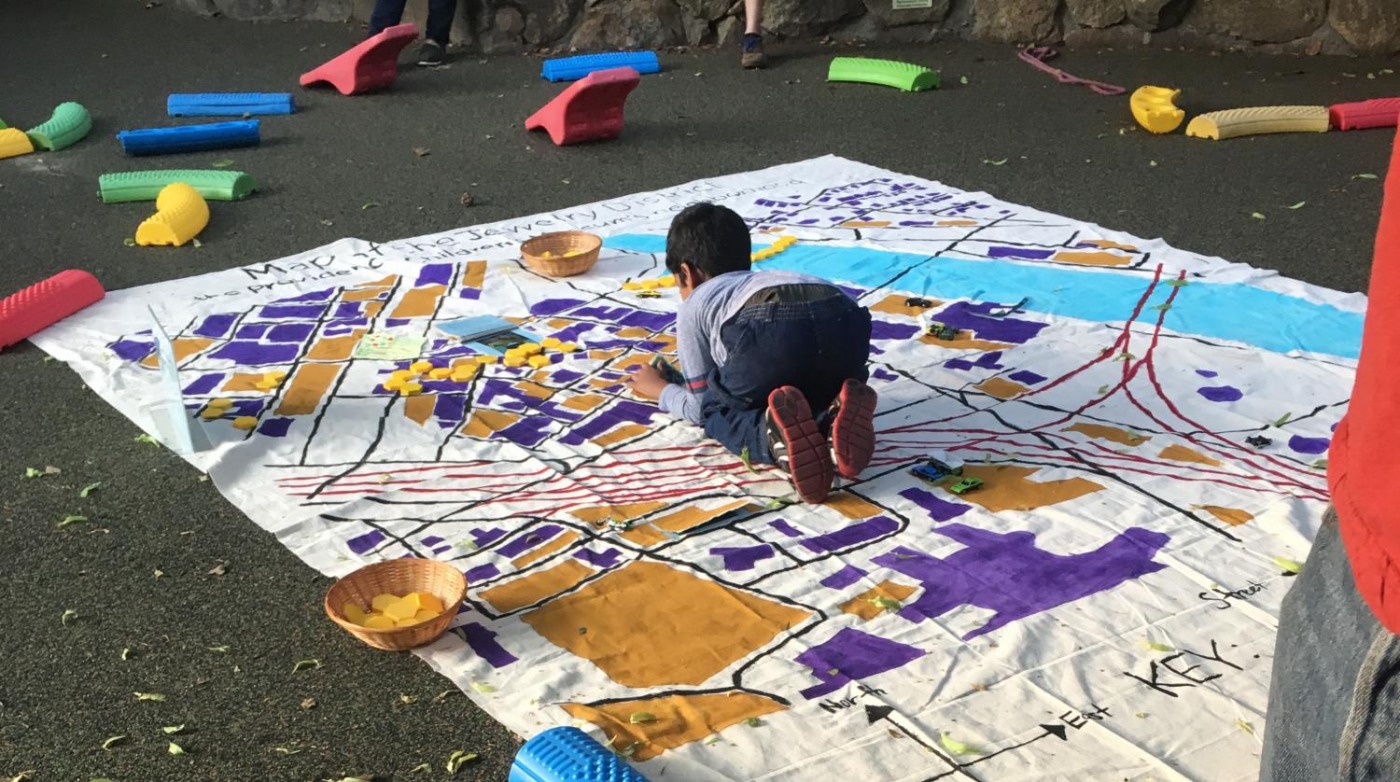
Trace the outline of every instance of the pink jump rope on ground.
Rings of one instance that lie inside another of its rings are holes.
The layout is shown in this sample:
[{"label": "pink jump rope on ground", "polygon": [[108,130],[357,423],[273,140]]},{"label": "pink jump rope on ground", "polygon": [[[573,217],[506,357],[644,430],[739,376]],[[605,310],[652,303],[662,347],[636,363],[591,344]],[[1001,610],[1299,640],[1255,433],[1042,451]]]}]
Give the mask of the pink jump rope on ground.
[{"label": "pink jump rope on ground", "polygon": [[1113,96],[1120,95],[1126,92],[1125,87],[1080,78],[1064,71],[1050,66],[1047,61],[1059,55],[1057,51],[1051,47],[1028,47],[1018,52],[1018,58],[1035,68],[1054,77],[1060,83],[1086,86],[1095,93],[1106,96]]},{"label": "pink jump rope on ground", "polygon": [[106,293],[98,280],[88,272],[79,270],[66,270],[0,300],[0,350],[22,341],[69,316],[102,299]]}]

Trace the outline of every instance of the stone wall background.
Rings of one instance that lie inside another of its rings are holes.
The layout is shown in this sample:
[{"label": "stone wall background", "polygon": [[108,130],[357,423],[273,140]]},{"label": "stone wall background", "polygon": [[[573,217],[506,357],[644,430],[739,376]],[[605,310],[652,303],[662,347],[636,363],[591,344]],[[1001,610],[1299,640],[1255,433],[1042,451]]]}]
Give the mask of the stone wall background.
[{"label": "stone wall background", "polygon": [[[1070,46],[1128,46],[1144,44],[1215,49],[1245,49],[1282,53],[1390,55],[1400,51],[1400,0],[929,0],[930,8],[893,10],[893,0],[766,0],[764,27],[770,37],[909,42],[955,39],[1021,43],[1064,43]],[[743,0],[460,0],[453,39],[483,53],[549,50],[591,50],[736,44],[742,30]],[[174,5],[203,14],[246,20],[368,20],[374,0],[174,0]],[[427,0],[410,0],[403,21],[423,22]]]}]

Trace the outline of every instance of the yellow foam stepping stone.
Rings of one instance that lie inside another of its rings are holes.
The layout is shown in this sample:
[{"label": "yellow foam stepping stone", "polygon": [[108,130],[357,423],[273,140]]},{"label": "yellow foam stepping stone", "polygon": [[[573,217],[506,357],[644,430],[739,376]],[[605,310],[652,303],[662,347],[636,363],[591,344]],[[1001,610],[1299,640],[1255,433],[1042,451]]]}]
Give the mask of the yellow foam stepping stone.
[{"label": "yellow foam stepping stone", "polygon": [[415,373],[421,374],[430,372],[434,368],[434,364],[430,361],[424,360],[414,361],[410,366],[409,370]]},{"label": "yellow foam stepping stone", "polygon": [[444,610],[444,606],[443,602],[433,595],[427,593],[415,592],[409,594],[406,598],[413,598],[418,606],[420,610],[430,611],[435,615],[440,613]]},{"label": "yellow foam stepping stone", "polygon": [[400,394],[405,396],[414,395],[422,392],[423,388],[422,384],[417,382],[408,382],[403,384],[398,390]]},{"label": "yellow foam stepping stone", "polygon": [[669,274],[659,278],[660,285],[663,287],[674,287],[676,284],[676,279],[674,275]]},{"label": "yellow foam stepping stone", "polygon": [[253,416],[239,416],[232,420],[232,426],[237,429],[246,431],[254,428],[258,424],[258,419]]},{"label": "yellow foam stepping stone", "polygon": [[571,353],[576,352],[579,348],[577,344],[573,342],[563,342],[558,347],[558,351],[562,353]]},{"label": "yellow foam stepping stone", "polygon": [[187,243],[206,227],[210,217],[207,201],[191,186],[183,182],[174,182],[161,189],[156,200],[156,213],[138,225],[135,237],[136,244],[143,246],[181,246]]},{"label": "yellow foam stepping stone", "polygon": [[411,619],[415,616],[419,609],[416,602],[404,599],[400,599],[383,609],[384,614],[397,622],[407,619]]},{"label": "yellow foam stepping stone", "polygon": [[545,337],[540,344],[547,349],[557,349],[562,344],[561,340],[555,337]]},{"label": "yellow foam stepping stone", "polygon": [[203,420],[213,420],[221,418],[226,413],[226,408],[222,408],[207,406],[198,413]]},{"label": "yellow foam stepping stone", "polygon": [[398,626],[395,620],[385,615],[377,614],[367,616],[361,624],[365,627],[373,629],[393,629]]},{"label": "yellow foam stepping stone", "polygon": [[627,281],[622,286],[624,290],[633,291],[642,290],[643,286],[641,282],[637,281]]},{"label": "yellow foam stepping stone", "polygon": [[226,398],[216,398],[208,401],[207,406],[220,409],[227,409],[232,407],[234,403],[232,399]]},{"label": "yellow foam stepping stone", "polygon": [[1164,134],[1174,131],[1184,120],[1186,112],[1175,106],[1174,101],[1181,93],[1180,89],[1152,86],[1143,86],[1134,91],[1130,99],[1130,110],[1135,120],[1145,129],[1155,134]]},{"label": "yellow foam stepping stone", "polygon": [[426,621],[433,619],[440,615],[442,611],[432,611],[424,609],[420,609],[415,615],[414,619],[415,623]]},{"label": "yellow foam stepping stone", "polygon": [[33,143],[23,131],[13,128],[0,129],[0,159],[27,154],[34,152]]},{"label": "yellow foam stepping stone", "polygon": [[1250,135],[1297,132],[1326,132],[1329,128],[1329,116],[1327,106],[1266,106],[1212,112],[1196,116],[1187,126],[1186,136],[1218,140]]},{"label": "yellow foam stepping stone", "polygon": [[358,605],[351,601],[347,601],[342,607],[342,611],[349,620],[356,624],[363,624],[367,617],[367,614]]},{"label": "yellow foam stepping stone", "polygon": [[552,359],[550,357],[543,355],[537,355],[529,357],[528,361],[531,367],[539,369],[548,366],[552,363]]},{"label": "yellow foam stepping stone", "polygon": [[383,387],[386,391],[395,392],[401,391],[405,384],[409,381],[399,378],[390,377],[383,383]]},{"label": "yellow foam stepping stone", "polygon": [[396,370],[389,375],[390,379],[406,382],[416,379],[415,373],[409,370]]},{"label": "yellow foam stepping stone", "polygon": [[526,361],[525,357],[517,355],[507,355],[502,363],[507,367],[516,368],[524,366]]},{"label": "yellow foam stepping stone", "polygon": [[452,381],[458,383],[466,383],[473,379],[477,374],[481,365],[474,364],[456,368],[449,377]]},{"label": "yellow foam stepping stone", "polygon": [[437,380],[441,380],[449,378],[453,374],[454,369],[449,367],[433,368],[428,374],[430,379]]},{"label": "yellow foam stepping stone", "polygon": [[490,364],[494,364],[498,362],[499,357],[495,355],[482,354],[475,356],[475,361],[482,365]]},{"label": "yellow foam stepping stone", "polygon": [[374,596],[371,601],[371,607],[378,612],[383,612],[391,605],[395,604],[401,599],[399,596],[389,593],[381,593]]},{"label": "yellow foam stepping stone", "polygon": [[539,343],[527,343],[516,348],[523,354],[528,357],[540,354],[544,351],[544,346]]}]

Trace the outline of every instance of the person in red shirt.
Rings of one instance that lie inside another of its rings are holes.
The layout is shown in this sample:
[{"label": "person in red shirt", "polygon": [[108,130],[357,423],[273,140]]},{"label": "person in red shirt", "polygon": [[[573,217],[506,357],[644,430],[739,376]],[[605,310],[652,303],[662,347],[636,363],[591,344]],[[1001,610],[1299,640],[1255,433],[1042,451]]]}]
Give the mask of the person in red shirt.
[{"label": "person in red shirt", "polygon": [[1369,286],[1369,298],[1357,373],[1348,411],[1336,429],[1329,454],[1328,473],[1332,504],[1326,514],[1308,560],[1283,602],[1276,644],[1260,782],[1392,781],[1400,779],[1400,597],[1400,459],[1393,440],[1400,430],[1400,378],[1392,374],[1400,364],[1400,142],[1397,138],[1388,172]]}]

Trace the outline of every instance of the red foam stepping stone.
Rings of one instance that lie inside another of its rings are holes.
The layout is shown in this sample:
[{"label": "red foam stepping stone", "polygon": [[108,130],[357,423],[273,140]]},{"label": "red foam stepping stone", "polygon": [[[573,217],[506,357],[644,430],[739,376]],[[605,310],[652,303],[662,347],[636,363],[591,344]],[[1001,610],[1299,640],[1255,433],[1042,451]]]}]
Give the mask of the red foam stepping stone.
[{"label": "red foam stepping stone", "polygon": [[305,87],[320,82],[327,82],[344,95],[358,94],[383,88],[391,84],[397,76],[397,60],[401,50],[418,37],[418,28],[412,24],[402,24],[387,28],[300,77],[300,84]]},{"label": "red foam stepping stone", "polygon": [[554,143],[561,146],[590,141],[616,138],[621,134],[624,122],[624,108],[627,97],[640,81],[640,72],[630,67],[623,67],[594,72],[574,83],[525,121],[526,130],[545,129]]},{"label": "red foam stepping stone", "polygon": [[1332,127],[1341,130],[1367,129],[1397,126],[1397,118],[1400,118],[1400,98],[1388,98],[1338,104],[1329,107],[1329,120]]},{"label": "red foam stepping stone", "polygon": [[16,344],[100,300],[105,296],[105,291],[97,279],[89,272],[78,270],[66,270],[0,300],[0,349]]}]

